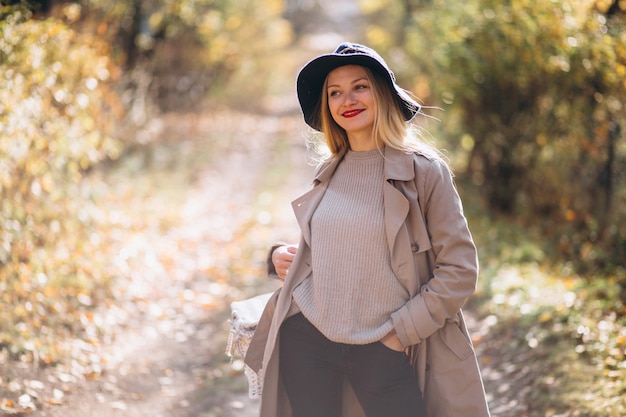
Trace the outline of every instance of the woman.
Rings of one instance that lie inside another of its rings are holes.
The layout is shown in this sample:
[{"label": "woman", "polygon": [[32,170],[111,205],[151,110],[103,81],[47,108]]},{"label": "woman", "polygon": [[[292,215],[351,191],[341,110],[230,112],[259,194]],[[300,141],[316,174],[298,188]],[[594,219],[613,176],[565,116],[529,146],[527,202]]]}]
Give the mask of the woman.
[{"label": "woman", "polygon": [[421,107],[399,86],[384,60],[371,48],[346,42],[331,53],[314,58],[299,72],[296,90],[306,124],[323,133],[331,155],[317,169],[313,189],[292,203],[302,232],[299,246],[276,246],[271,253],[270,270],[286,280],[266,307],[246,357],[246,364],[263,378],[260,417],[418,417],[481,417],[489,415],[475,356],[460,308],[475,289],[478,269],[476,252],[448,166],[435,150],[416,141],[409,123]]}]

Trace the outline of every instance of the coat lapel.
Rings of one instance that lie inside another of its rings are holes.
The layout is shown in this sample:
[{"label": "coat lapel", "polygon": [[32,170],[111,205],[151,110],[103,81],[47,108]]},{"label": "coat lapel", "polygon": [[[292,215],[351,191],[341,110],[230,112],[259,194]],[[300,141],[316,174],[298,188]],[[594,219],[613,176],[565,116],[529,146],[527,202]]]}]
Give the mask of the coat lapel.
[{"label": "coat lapel", "polygon": [[402,192],[398,190],[394,184],[395,181],[409,181],[414,178],[413,161],[412,155],[392,148],[386,148],[384,166],[385,183],[383,187],[383,196],[385,227],[390,253],[394,253],[395,244],[397,236],[409,213],[410,205],[407,199]]},{"label": "coat lapel", "polygon": [[292,202],[292,207],[299,225],[301,229],[304,240],[310,247],[310,240],[311,236],[310,223],[312,216],[327,188],[333,173],[344,155],[343,153],[334,157],[319,167],[314,179],[314,188]]}]

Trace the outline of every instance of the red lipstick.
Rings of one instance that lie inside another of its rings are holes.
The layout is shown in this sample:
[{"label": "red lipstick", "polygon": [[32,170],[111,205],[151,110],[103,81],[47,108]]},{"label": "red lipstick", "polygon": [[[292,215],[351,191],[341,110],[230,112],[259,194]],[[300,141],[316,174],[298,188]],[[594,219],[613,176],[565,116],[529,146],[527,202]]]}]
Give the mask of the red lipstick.
[{"label": "red lipstick", "polygon": [[350,118],[354,117],[358,115],[364,111],[364,109],[356,109],[354,110],[350,110],[343,113],[342,112],[342,116],[346,118]]}]

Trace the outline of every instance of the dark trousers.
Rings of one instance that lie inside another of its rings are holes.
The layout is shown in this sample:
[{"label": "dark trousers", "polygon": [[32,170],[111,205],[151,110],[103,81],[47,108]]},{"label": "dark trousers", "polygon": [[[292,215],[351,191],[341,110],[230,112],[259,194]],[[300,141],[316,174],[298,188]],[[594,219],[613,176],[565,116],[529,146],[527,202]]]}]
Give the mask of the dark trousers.
[{"label": "dark trousers", "polygon": [[343,381],[347,377],[367,417],[427,417],[417,379],[411,369],[406,354],[388,348],[380,342],[363,345],[351,345],[332,342],[317,330],[303,315],[300,313],[287,319],[281,327],[280,342],[280,373],[293,410],[294,417],[341,417]]}]

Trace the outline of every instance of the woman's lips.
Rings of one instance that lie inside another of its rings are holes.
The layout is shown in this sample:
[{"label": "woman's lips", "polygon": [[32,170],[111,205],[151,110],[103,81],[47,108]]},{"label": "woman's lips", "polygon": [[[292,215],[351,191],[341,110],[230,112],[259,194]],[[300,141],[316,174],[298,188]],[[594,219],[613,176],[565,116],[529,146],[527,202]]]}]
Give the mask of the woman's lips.
[{"label": "woman's lips", "polygon": [[358,115],[364,111],[364,109],[356,109],[354,110],[350,110],[343,113],[342,112],[342,116],[346,118],[350,118],[354,117]]}]

